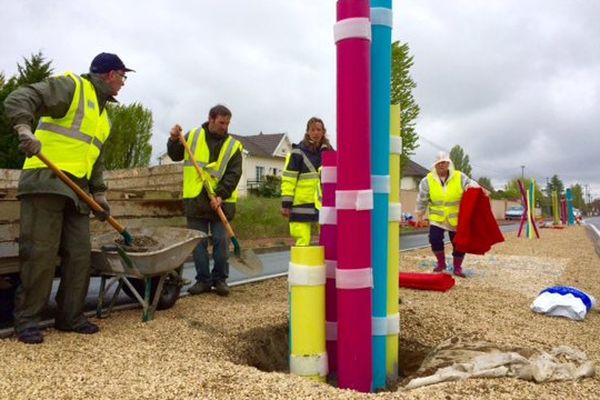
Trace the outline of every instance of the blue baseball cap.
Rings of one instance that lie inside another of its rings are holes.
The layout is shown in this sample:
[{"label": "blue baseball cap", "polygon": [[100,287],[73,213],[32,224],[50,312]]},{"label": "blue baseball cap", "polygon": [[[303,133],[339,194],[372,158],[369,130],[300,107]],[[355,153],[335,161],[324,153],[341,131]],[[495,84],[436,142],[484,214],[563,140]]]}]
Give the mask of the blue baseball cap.
[{"label": "blue baseball cap", "polygon": [[114,70],[122,70],[128,72],[130,71],[135,72],[135,71],[126,67],[122,61],[116,54],[108,53],[103,52],[97,55],[92,61],[90,67],[90,73],[107,73]]}]

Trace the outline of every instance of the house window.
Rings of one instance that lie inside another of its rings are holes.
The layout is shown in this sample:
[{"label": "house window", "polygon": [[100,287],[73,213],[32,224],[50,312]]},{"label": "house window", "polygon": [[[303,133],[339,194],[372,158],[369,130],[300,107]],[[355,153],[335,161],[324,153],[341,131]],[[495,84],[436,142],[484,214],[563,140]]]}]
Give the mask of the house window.
[{"label": "house window", "polygon": [[256,166],[256,180],[258,181],[262,181],[264,174],[264,167],[260,166]]}]

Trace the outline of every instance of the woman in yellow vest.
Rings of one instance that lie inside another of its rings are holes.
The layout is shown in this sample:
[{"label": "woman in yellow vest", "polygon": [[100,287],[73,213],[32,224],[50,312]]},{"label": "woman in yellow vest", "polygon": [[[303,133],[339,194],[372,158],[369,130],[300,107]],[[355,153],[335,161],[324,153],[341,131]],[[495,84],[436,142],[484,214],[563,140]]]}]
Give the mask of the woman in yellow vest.
[{"label": "woman in yellow vest", "polygon": [[[429,231],[429,241],[433,252],[437,260],[437,264],[433,272],[443,272],[447,268],[444,249],[444,232],[448,231],[450,240],[452,243],[456,232],[460,202],[465,190],[470,187],[480,187],[475,181],[459,171],[455,170],[452,162],[446,152],[439,152],[430,172],[420,181],[416,208],[417,222],[422,224],[426,210],[428,214],[430,226]],[[454,275],[465,278],[462,268],[465,253],[459,252],[453,248],[453,259]]]},{"label": "woman in yellow vest", "polygon": [[321,162],[321,152],[332,149],[326,134],[326,129],[322,120],[316,117],[312,117],[308,120],[303,141],[297,145],[293,145],[292,151],[287,155],[281,183],[282,203],[281,214],[289,219],[290,231],[291,236],[296,239],[296,246],[310,246],[311,226],[319,221],[319,210],[321,206],[320,174]]}]

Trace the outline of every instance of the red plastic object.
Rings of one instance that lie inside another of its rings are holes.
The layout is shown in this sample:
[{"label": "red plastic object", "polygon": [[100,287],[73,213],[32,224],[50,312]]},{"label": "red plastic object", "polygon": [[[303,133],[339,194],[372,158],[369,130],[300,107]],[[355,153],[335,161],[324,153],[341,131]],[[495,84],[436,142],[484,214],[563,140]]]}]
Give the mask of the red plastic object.
[{"label": "red plastic object", "polygon": [[399,287],[414,289],[438,291],[444,292],[455,286],[455,280],[451,275],[443,273],[442,274],[424,273],[399,273]]}]

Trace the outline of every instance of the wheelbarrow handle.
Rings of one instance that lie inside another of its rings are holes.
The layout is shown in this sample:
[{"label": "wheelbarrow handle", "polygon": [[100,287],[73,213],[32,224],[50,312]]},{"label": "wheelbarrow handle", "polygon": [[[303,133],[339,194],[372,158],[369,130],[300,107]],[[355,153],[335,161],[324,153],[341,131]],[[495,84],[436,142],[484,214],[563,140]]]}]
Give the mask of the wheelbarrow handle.
[{"label": "wheelbarrow handle", "polygon": [[[201,179],[208,196],[211,201],[215,198],[212,188],[207,180],[203,178],[203,170],[197,162],[186,141],[183,134],[180,134],[179,139],[188,154],[189,158],[193,165],[198,175],[199,179]],[[228,234],[229,238],[234,238],[235,234],[221,207],[218,207],[216,211]]]},{"label": "wheelbarrow handle", "polygon": [[[61,170],[51,161],[40,152],[36,156],[45,164],[66,184],[86,203],[94,210],[98,212],[103,212],[104,210],[95,200],[76,184]],[[107,216],[107,222],[115,228],[119,233],[123,234],[126,232],[126,228],[111,216]]]}]

